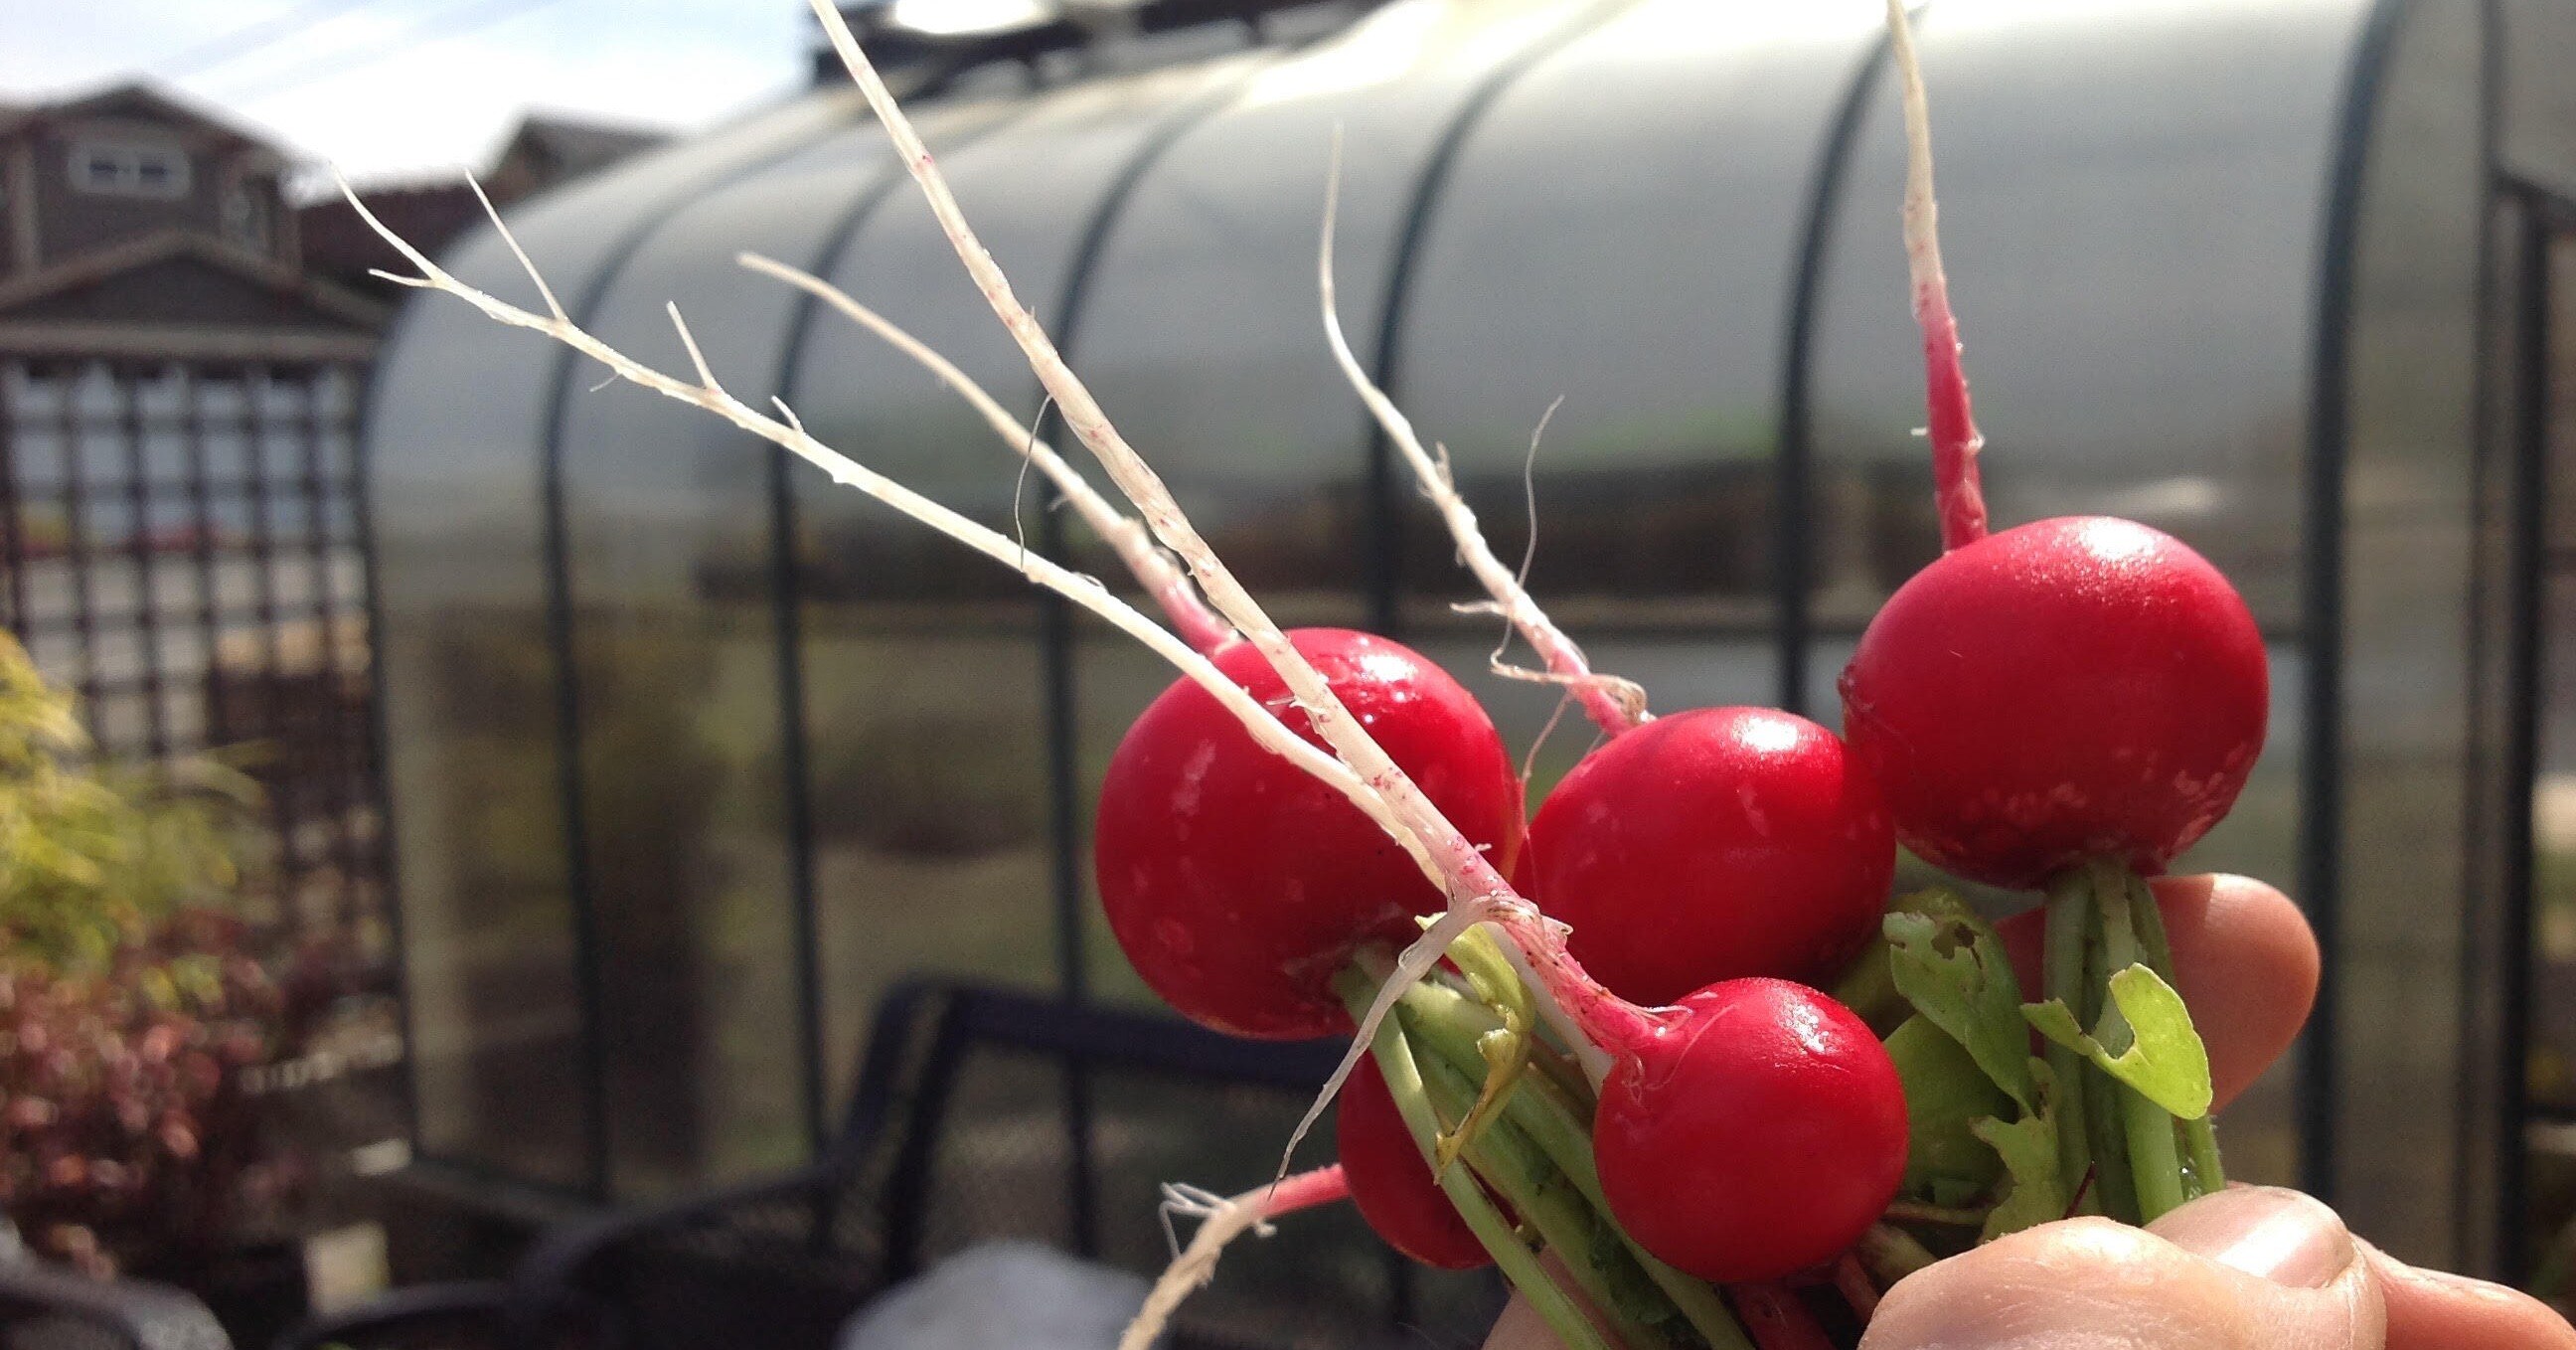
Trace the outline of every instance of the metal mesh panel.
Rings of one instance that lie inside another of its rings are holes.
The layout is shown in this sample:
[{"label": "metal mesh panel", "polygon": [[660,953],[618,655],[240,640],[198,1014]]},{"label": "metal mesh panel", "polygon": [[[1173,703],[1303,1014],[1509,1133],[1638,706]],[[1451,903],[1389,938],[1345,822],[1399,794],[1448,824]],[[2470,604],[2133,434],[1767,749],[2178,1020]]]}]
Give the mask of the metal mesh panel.
[{"label": "metal mesh panel", "polygon": [[381,918],[378,795],[370,745],[365,575],[355,448],[363,371],[346,364],[214,366],[0,360],[0,550],[9,571],[0,616],[29,647],[43,673],[76,689],[103,754],[156,760],[220,747],[251,746],[250,766],[270,790],[286,890],[302,910],[350,927]]},{"label": "metal mesh panel", "polygon": [[392,1068],[400,1056],[384,863],[382,796],[372,733],[368,575],[357,440],[366,369],[355,363],[196,363],[0,357],[0,622],[25,643],[41,672],[76,692],[101,757],[146,764],[214,750],[252,775],[266,791],[268,846],[257,889],[277,953],[289,956],[286,1061],[258,1080],[288,1145],[332,1152],[405,1134]]}]

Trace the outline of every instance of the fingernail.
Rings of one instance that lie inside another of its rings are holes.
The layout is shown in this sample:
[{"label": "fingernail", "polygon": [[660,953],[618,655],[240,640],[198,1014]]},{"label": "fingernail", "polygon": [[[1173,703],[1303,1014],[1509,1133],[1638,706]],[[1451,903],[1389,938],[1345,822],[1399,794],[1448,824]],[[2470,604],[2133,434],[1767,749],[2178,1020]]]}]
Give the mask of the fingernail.
[{"label": "fingernail", "polygon": [[2357,1255],[2349,1232],[2333,1210],[2303,1193],[2277,1188],[2243,1187],[2199,1199],[2169,1213],[2149,1225],[2149,1230],[2189,1252],[2290,1288],[2322,1288],[2350,1267]]}]

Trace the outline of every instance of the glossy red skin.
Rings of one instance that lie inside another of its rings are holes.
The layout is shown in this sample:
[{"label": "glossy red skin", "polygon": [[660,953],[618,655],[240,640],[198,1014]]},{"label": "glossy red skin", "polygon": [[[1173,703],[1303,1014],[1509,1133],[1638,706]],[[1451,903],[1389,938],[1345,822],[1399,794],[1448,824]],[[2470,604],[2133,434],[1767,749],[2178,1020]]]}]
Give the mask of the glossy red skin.
[{"label": "glossy red skin", "polygon": [[[1110,927],[1139,976],[1180,1013],[1221,1032],[1264,1039],[1296,1039],[1351,1032],[1352,1021],[1327,984],[1363,942],[1403,946],[1419,934],[1413,916],[1439,912],[1444,899],[1403,851],[1338,792],[1258,745],[1212,695],[1185,679],[1162,693],[1129,730],[1107,769],[1095,827],[1095,872]],[[1453,824],[1507,868],[1519,845],[1522,808],[1516,773],[1496,729],[1472,695],[1431,661],[1392,641],[1345,629],[1303,629],[1289,636],[1353,714]],[[1277,676],[1251,646],[1237,642],[1213,655],[1214,663],[1310,741],[1316,737]]]},{"label": "glossy red skin", "polygon": [[1388,1244],[1416,1262],[1443,1269],[1466,1270],[1491,1264],[1491,1257],[1439,1187],[1396,1106],[1374,1058],[1362,1058],[1337,1097],[1337,1136],[1339,1157],[1354,1202],[1372,1229]]},{"label": "glossy red skin", "polygon": [[1589,755],[1548,795],[1529,831],[1526,875],[1542,910],[1571,925],[1570,949],[1589,974],[1632,1003],[1662,1006],[1710,983],[1756,975],[1821,982],[1838,973],[1879,928],[1896,861],[1894,835],[1878,790],[1829,730],[1791,714],[1766,709],[1720,708],[1675,713],[1630,730]]},{"label": "glossy red skin", "polygon": [[1648,1252],[1693,1275],[1723,1284],[1769,1281],[1824,1263],[1846,1250],[1879,1218],[1901,1182],[1908,1146],[1906,1109],[1898,1073],[1880,1043],[1854,1014],[1821,992],[1786,980],[1746,979],[1717,984],[1687,996],[1643,1043],[1630,1048],[1603,1084],[1594,1124],[1595,1153],[1605,1197],[1617,1219]]},{"label": "glossy red skin", "polygon": [[1958,875],[2000,886],[2029,889],[2088,857],[2115,858],[2151,875],[2209,830],[2231,808],[2262,748],[2269,708],[2268,666],[2261,634],[2242,600],[2216,568],[2180,542],[2142,525],[2103,517],[2070,517],[2023,525],[1950,552],[1905,583],[1871,622],[1841,680],[1848,742],[1885,793],[1899,839],[1928,862]]}]

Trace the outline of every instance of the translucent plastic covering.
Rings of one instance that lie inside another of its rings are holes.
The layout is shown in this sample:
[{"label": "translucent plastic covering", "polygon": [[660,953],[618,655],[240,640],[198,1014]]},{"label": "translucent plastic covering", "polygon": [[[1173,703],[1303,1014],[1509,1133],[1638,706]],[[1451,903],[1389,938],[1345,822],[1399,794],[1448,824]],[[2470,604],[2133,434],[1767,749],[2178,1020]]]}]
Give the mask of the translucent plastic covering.
[{"label": "translucent plastic covering", "polygon": [[[2316,255],[2333,132],[2361,13],[2361,0],[2255,0],[2211,5],[2131,0],[2072,7],[2038,0],[1940,0],[1922,22],[1920,50],[1936,134],[1941,232],[1983,431],[1987,498],[1999,525],[2079,511],[2124,515],[2175,533],[2211,556],[2276,627],[2295,613],[2300,540],[2299,503]],[[1854,148],[1816,313],[1817,603],[1827,617],[1857,622],[1937,548],[1921,426],[1923,389],[1898,228],[1904,145],[1891,75],[1880,82]]]},{"label": "translucent plastic covering", "polygon": [[[583,1013],[557,736],[561,675],[549,651],[544,460],[547,428],[568,359],[536,335],[500,330],[454,301],[425,301],[409,308],[384,357],[371,422],[387,763],[399,857],[422,1147],[571,1185],[590,1180]],[[794,103],[611,172],[514,213],[513,227],[566,303],[585,310],[628,239],[674,205],[810,140],[850,116],[847,99]],[[495,233],[478,230],[444,260],[459,276],[535,307],[537,299]]]},{"label": "translucent plastic covering", "polygon": [[1596,0],[1500,0],[1479,4],[1410,0],[1384,7],[1346,33],[1261,72],[1227,106],[1186,131],[1141,181],[1107,241],[1079,324],[1078,359],[1112,413],[1172,480],[1199,526],[1290,621],[1355,621],[1368,570],[1366,420],[1330,358],[1320,325],[1316,278],[1320,207],[1336,128],[1345,141],[1338,266],[1341,318],[1363,363],[1375,362],[1387,281],[1413,203],[1444,134],[1485,84],[1606,12]]},{"label": "translucent plastic covering", "polygon": [[[725,424],[625,383],[592,390],[601,373],[584,363],[565,373],[562,471],[591,884],[597,901],[615,1185],[627,1194],[778,1167],[803,1153],[804,1053],[796,1038],[772,1034],[799,1018],[798,983],[753,973],[795,969],[799,935],[791,894],[779,637],[773,614],[773,449]],[[625,264],[589,326],[608,343],[669,371],[690,369],[667,307],[677,307],[722,383],[756,406],[783,390],[801,292],[732,265],[736,251],[752,251],[808,268],[822,266],[848,213],[905,178],[874,120],[867,119],[670,212]],[[998,110],[969,102],[925,118],[925,133],[943,144],[991,123]]]},{"label": "translucent plastic covering", "polygon": [[[1407,403],[1443,439],[1502,534],[1517,534],[1522,461],[1531,430],[1550,399],[1564,397],[1539,453],[1538,483],[1549,510],[1538,588],[1595,604],[1693,592],[1764,604],[1768,549],[1760,517],[1776,438],[1784,333],[1806,207],[1845,86],[1877,36],[1884,9],[1863,0],[1793,6],[1663,0],[1635,6],[1533,69],[1502,94],[1467,145],[1426,235],[1402,355]],[[1714,497],[1757,506],[1742,519],[1695,523],[1710,573],[1661,557],[1552,579],[1591,555],[1646,497]],[[1731,474],[1725,482],[1671,482],[1675,471]],[[1454,592],[1448,575],[1424,575],[1426,589]],[[1572,506],[1591,530],[1560,518]]]},{"label": "translucent plastic covering", "polygon": [[[869,1008],[886,981],[925,964],[1011,982],[1053,982],[1059,962],[1056,906],[1059,849],[1078,846],[1052,828],[1049,688],[1062,657],[1042,644],[1042,608],[1022,578],[805,471],[797,474],[804,633],[827,1058],[834,1074],[853,1066]],[[1250,55],[1082,84],[1013,116],[999,132],[951,147],[942,161],[970,217],[1024,299],[1058,330],[1082,238],[1141,156],[1236,90],[1268,58]],[[1045,547],[1052,491],[1018,474],[1014,451],[936,380],[834,314],[816,315],[798,364],[793,399],[817,435],[980,520]],[[857,223],[832,279],[938,348],[1025,418],[1038,411],[1034,377],[962,272],[924,205],[910,192],[892,195]],[[1078,464],[1088,457],[1067,438],[1063,448]]]},{"label": "translucent plastic covering", "polygon": [[[1426,433],[1446,444],[1462,488],[1504,558],[1523,554],[1533,496],[1539,527],[1529,585],[1560,621],[1585,638],[1595,667],[1644,682],[1661,710],[1772,699],[1778,662],[1764,632],[1772,607],[1776,455],[1787,319],[1810,196],[1844,90],[1877,36],[1884,9],[1865,0],[1794,6],[1667,0],[1634,6],[1579,37],[1503,89],[1464,146],[1426,227],[1400,340],[1398,392]],[[1440,524],[1419,508],[1405,524],[1410,619],[1454,627],[1446,602],[1468,597]],[[1592,740],[1579,725],[1553,740],[1537,771],[1551,782]],[[1504,704],[1528,703],[1540,691],[1495,683],[1479,689]],[[1562,397],[1533,458],[1529,443],[1542,414]]]},{"label": "translucent plastic covering", "polygon": [[2359,207],[2353,269],[2347,448],[2344,454],[2342,863],[2332,960],[2338,964],[2335,1197],[2357,1229],[2410,1261],[2454,1265],[2456,1175],[2421,1160],[2454,1157],[2474,1031],[2462,1021],[2462,886],[2471,776],[2481,768],[2467,748],[2472,656],[2465,618],[2479,595],[2472,545],[2477,465],[2478,242],[2486,224],[2478,74],[2485,55],[2477,0],[2422,0],[2405,8],[2386,54]]}]

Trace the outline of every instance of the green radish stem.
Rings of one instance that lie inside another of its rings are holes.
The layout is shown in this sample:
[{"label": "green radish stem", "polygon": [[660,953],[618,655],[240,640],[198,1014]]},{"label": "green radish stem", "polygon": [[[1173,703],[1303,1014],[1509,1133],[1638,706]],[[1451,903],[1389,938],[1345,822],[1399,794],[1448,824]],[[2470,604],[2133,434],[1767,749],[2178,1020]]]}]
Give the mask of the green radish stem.
[{"label": "green radish stem", "polygon": [[[2105,1214],[2126,1224],[2142,1224],[2127,1146],[2125,1119],[2117,1081],[2085,1060],[2080,1069],[2081,1092],[2084,1097],[2087,1133],[2095,1164],[2095,1190]],[[2098,1027],[2107,998],[2108,967],[2098,904],[2094,902],[2091,877],[2085,868],[2078,867],[2072,893],[2076,907],[2085,919],[2083,973],[2078,985],[2082,1001],[2074,1006],[2079,1027]]]},{"label": "green radish stem", "polygon": [[[1534,1026],[1545,1011],[1528,985],[1523,983],[1509,953],[1486,928],[1471,928],[1452,943],[1449,955],[1481,990],[1487,982],[1496,986],[1505,998],[1522,1011],[1524,1025]],[[1523,1039],[1529,1062],[1574,1100],[1580,1102],[1587,1117],[1595,1102],[1594,1088],[1583,1067],[1570,1055],[1533,1033]]]},{"label": "green radish stem", "polygon": [[1481,1079],[1481,1086],[1457,1128],[1442,1137],[1437,1165],[1446,1168],[1500,1112],[1530,1059],[1534,1018],[1529,992],[1489,937],[1473,929],[1451,944],[1450,957],[1478,996],[1496,1015],[1500,1024],[1476,1037],[1477,1059],[1458,1064]]},{"label": "green radish stem", "polygon": [[2204,1116],[2197,1120],[2179,1122],[2179,1129],[2190,1166],[2190,1189],[2194,1198],[2224,1190],[2227,1184],[2224,1166],[2217,1142],[2212,1117]]},{"label": "green radish stem", "polygon": [[[2081,1020],[2084,1008],[2084,947],[2091,911],[2078,874],[2059,877],[2048,887],[2044,920],[2043,997],[2064,1003]],[[2086,1107],[2085,1075],[2091,1070],[2078,1052],[2050,1041],[2044,1055],[2056,1085],[2061,1179],[2068,1197],[2083,1196],[2078,1203],[2083,1212],[2100,1212],[2099,1186],[2085,1186],[2093,1167]]]},{"label": "green radish stem", "polygon": [[1934,1264],[1939,1259],[1917,1239],[1890,1224],[1882,1223],[1871,1226],[1855,1246],[1854,1254],[1879,1284],[1890,1287],[1910,1275]]},{"label": "green radish stem", "polygon": [[[2115,1083],[2112,1089],[2118,1101],[2128,1142],[2132,1179],[2142,1222],[2150,1222],[2187,1202],[2182,1165],[2178,1152],[2174,1116],[2125,1083]],[[2126,870],[2104,861],[2091,867],[2102,923],[2105,973],[2139,964],[2139,943]],[[2115,1006],[2110,1016],[2119,1017]]]},{"label": "green radish stem", "polygon": [[[2169,940],[2153,890],[2142,880],[2132,875],[2126,878],[2139,941],[2148,967],[2171,986],[2176,981]],[[2226,1188],[2225,1172],[2216,1137],[2213,1111],[2193,1120],[2178,1122],[2191,1169],[2190,1188],[2194,1196],[2215,1193]]]},{"label": "green radish stem", "polygon": [[[1472,1170],[1505,1199],[1524,1222],[1535,1228],[1586,1298],[1610,1324],[1615,1337],[1633,1350],[1666,1350],[1674,1344],[1658,1327],[1682,1315],[1643,1279],[1643,1272],[1621,1259],[1621,1247],[1605,1242],[1609,1225],[1571,1184],[1571,1179],[1512,1122],[1496,1119],[1464,1145]],[[1444,1119],[1462,1118],[1477,1098],[1476,1079],[1436,1053],[1415,1058],[1436,1112]],[[1621,1288],[1648,1294],[1645,1307],[1636,1292],[1624,1296]]]},{"label": "green radish stem", "polygon": [[[1602,1191],[1586,1125],[1590,1108],[1558,1081],[1542,1076],[1527,1079],[1504,1100],[1507,1117],[1569,1178],[1648,1274],[1713,1350],[1755,1350],[1752,1343],[1715,1287],[1659,1261],[1618,1229]],[[1473,1063],[1481,1036],[1496,1023],[1490,1012],[1445,985],[1427,981],[1407,991],[1399,1005],[1399,1015],[1425,1048],[1463,1068]]]},{"label": "green radish stem", "polygon": [[[1486,1196],[1474,1178],[1462,1170],[1452,1169],[1436,1175],[1436,1182],[1515,1287],[1568,1350],[1619,1350],[1608,1342],[1590,1318],[1551,1277],[1513,1227]],[[1388,1089],[1426,1161],[1430,1165],[1441,1126],[1398,1018],[1381,1018],[1370,1045]],[[1368,1009],[1377,992],[1364,980],[1346,975],[1337,981],[1337,990],[1357,1014]]]}]

